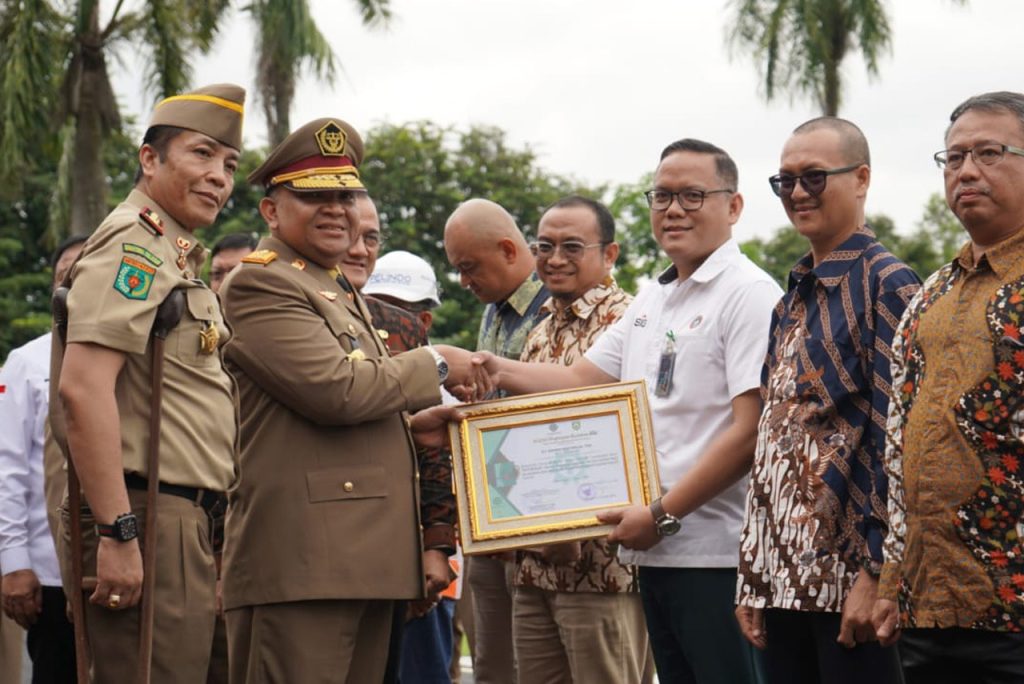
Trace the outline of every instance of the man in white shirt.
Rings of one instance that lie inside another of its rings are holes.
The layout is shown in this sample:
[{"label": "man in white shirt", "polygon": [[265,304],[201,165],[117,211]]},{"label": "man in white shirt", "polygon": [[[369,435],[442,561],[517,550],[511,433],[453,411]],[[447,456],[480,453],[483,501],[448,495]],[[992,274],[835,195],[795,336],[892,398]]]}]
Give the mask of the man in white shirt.
[{"label": "man in white shirt", "polygon": [[[0,587],[4,613],[27,631],[28,651],[33,663],[33,683],[74,682],[76,676],[73,631],[67,619],[59,566],[48,519],[44,485],[44,430],[49,412],[49,382],[51,333],[46,333],[11,352],[0,372],[0,572],[2,576]],[[57,250],[53,259],[54,283],[60,282],[81,251],[86,237],[76,237],[65,241]]]},{"label": "man in white shirt", "polygon": [[757,654],[744,642],[731,612],[747,483],[761,407],[759,387],[772,309],[783,292],[771,278],[742,255],[730,232],[743,210],[735,163],[724,150],[703,141],[686,139],[670,144],[662,154],[648,198],[653,234],[674,265],[641,290],[622,318],[596,341],[583,359],[568,367],[520,364],[482,354],[489,371],[497,374],[498,385],[514,394],[643,378],[647,380],[663,494],[648,507],[640,505],[599,516],[604,522],[618,525],[608,538],[623,545],[622,561],[639,565],[640,590],[659,679],[672,683],[756,682]]}]

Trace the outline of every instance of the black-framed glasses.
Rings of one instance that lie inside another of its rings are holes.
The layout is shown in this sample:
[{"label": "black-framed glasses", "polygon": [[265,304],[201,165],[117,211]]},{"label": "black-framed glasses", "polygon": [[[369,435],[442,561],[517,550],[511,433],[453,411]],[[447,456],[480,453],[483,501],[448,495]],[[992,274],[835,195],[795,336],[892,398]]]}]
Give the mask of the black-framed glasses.
[{"label": "black-framed glasses", "polygon": [[674,199],[677,199],[681,208],[686,211],[696,211],[701,209],[707,196],[720,193],[734,193],[734,189],[719,189],[707,191],[693,188],[674,192],[662,189],[655,189],[649,190],[644,193],[650,208],[655,211],[665,211],[670,207]]},{"label": "black-framed glasses", "polygon": [[855,170],[864,165],[863,162],[848,166],[834,169],[812,169],[798,175],[783,173],[772,176],[768,179],[773,192],[780,197],[789,198],[795,190],[797,181],[808,195],[817,196],[824,192],[829,176],[847,173]]},{"label": "black-framed glasses", "polygon": [[538,240],[529,245],[530,250],[535,258],[549,258],[559,251],[564,258],[574,261],[581,259],[587,249],[598,247],[602,247],[610,243],[603,242],[599,242],[587,244],[574,240],[568,240],[561,243],[557,244],[544,240]]},{"label": "black-framed glasses", "polygon": [[934,154],[933,158],[939,168],[954,170],[960,169],[969,154],[972,158],[977,165],[993,165],[1002,159],[1007,152],[1020,156],[1024,156],[1024,149],[1008,145],[988,142],[978,144],[968,149],[949,149],[940,151]]}]

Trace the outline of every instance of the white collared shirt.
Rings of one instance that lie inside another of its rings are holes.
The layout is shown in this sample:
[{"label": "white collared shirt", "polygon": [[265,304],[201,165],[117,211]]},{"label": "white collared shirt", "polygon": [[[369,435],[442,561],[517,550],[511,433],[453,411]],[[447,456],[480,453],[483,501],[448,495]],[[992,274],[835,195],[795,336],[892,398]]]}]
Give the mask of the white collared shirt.
[{"label": "white collared shirt", "polygon": [[[731,400],[744,392],[758,389],[768,342],[772,310],[783,293],[773,279],[742,254],[732,238],[715,250],[687,280],[678,279],[674,266],[642,289],[621,319],[596,341],[585,356],[603,371],[623,381],[643,379],[647,382],[663,494],[694,466],[710,444],[732,421]],[[622,561],[639,565],[669,567],[737,567],[738,547],[744,514],[748,480],[746,476],[684,519],[681,530],[646,552],[619,550]],[[655,395],[660,361],[669,331],[674,335],[676,355],[671,392],[663,398]]]},{"label": "white collared shirt", "polygon": [[17,570],[32,569],[43,586],[61,586],[61,578],[52,536],[49,527],[44,490],[44,426],[48,413],[51,334],[47,333],[12,351],[0,372],[0,492],[0,573],[6,574]]}]

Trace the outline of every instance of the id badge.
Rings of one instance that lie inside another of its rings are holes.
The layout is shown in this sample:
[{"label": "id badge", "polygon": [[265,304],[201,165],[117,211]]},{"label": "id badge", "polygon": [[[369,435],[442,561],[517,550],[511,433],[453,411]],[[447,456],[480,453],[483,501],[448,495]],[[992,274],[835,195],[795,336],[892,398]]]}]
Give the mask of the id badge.
[{"label": "id badge", "polygon": [[670,330],[666,332],[665,345],[659,359],[659,365],[656,385],[654,393],[656,397],[666,397],[670,394],[672,387],[674,372],[674,367],[676,358],[675,339],[673,331]]}]

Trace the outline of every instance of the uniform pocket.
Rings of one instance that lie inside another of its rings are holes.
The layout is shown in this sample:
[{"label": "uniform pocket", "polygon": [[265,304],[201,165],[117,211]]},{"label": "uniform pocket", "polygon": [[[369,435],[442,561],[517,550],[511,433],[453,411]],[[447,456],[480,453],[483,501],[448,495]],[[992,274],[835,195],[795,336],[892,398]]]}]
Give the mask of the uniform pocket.
[{"label": "uniform pocket", "polygon": [[351,499],[378,498],[386,497],[388,492],[388,479],[386,470],[380,465],[367,464],[311,471],[307,473],[307,486],[310,503]]}]

